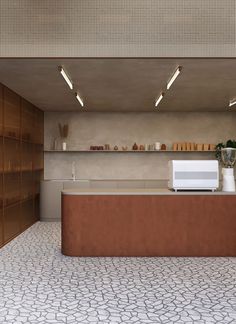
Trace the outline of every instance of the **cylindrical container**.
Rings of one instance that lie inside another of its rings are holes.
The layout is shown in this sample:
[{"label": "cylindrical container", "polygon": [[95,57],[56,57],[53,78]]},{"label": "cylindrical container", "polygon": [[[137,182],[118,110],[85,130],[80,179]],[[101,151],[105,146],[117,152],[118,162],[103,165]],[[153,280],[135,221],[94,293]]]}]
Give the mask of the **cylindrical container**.
[{"label": "cylindrical container", "polygon": [[67,143],[66,142],[62,142],[62,149],[64,152],[67,148]]},{"label": "cylindrical container", "polygon": [[223,180],[223,191],[226,192],[235,192],[235,184],[234,173],[234,169],[232,168],[222,168]]},{"label": "cylindrical container", "polygon": [[161,143],[160,142],[156,142],[155,145],[155,150],[160,150],[161,148]]}]

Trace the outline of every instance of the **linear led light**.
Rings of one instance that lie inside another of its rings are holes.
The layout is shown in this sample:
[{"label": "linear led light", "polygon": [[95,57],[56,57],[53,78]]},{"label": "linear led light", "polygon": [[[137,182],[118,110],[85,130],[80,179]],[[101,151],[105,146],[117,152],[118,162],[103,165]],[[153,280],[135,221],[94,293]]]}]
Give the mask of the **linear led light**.
[{"label": "linear led light", "polygon": [[229,107],[230,107],[236,104],[236,99],[234,99],[229,102]]},{"label": "linear led light", "polygon": [[155,107],[157,107],[163,98],[164,97],[164,93],[162,92],[158,98],[155,103]]},{"label": "linear led light", "polygon": [[64,79],[70,88],[71,89],[73,89],[73,85],[70,79],[62,67],[59,67],[59,70]]},{"label": "linear led light", "polygon": [[78,93],[75,93],[76,97],[76,98],[77,99],[83,108],[84,104],[81,98]]},{"label": "linear led light", "polygon": [[171,86],[176,79],[180,73],[182,68],[180,65],[176,70],[173,75],[170,79],[167,84],[167,89],[169,90]]}]

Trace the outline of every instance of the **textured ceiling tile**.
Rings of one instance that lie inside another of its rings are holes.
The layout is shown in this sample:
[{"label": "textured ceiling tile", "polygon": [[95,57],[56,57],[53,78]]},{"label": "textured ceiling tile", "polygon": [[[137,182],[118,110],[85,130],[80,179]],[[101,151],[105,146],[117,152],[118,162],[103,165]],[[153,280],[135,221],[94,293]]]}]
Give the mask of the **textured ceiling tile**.
[{"label": "textured ceiling tile", "polygon": [[0,0],[0,56],[223,56],[235,56],[235,0],[229,0],[145,0],[89,0],[85,1],[71,0],[32,1],[26,0]]}]

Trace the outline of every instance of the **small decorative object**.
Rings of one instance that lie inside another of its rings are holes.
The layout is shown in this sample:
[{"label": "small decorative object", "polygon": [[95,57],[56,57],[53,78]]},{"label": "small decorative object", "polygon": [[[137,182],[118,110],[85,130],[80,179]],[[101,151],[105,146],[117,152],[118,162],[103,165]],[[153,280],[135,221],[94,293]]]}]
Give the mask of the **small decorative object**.
[{"label": "small decorative object", "polygon": [[161,143],[160,142],[156,142],[155,145],[155,150],[160,150],[161,148]]},{"label": "small decorative object", "polygon": [[210,151],[215,151],[216,149],[216,145],[214,144],[210,144]]},{"label": "small decorative object", "polygon": [[105,150],[110,150],[110,145],[109,144],[105,144],[104,147]]},{"label": "small decorative object", "polygon": [[148,149],[150,151],[156,150],[155,149],[155,144],[149,144]]},{"label": "small decorative object", "polygon": [[134,150],[138,150],[138,146],[135,142],[132,148]]},{"label": "small decorative object", "polygon": [[126,146],[122,146],[122,150],[125,151],[129,150],[128,149],[128,147]]},{"label": "small decorative object", "polygon": [[186,149],[187,151],[191,151],[191,143],[186,143]]},{"label": "small decorative object", "polygon": [[178,145],[177,143],[173,143],[172,148],[173,151],[177,151]]},{"label": "small decorative object", "polygon": [[184,142],[182,143],[181,144],[181,149],[182,151],[186,151],[187,149],[187,145],[185,144],[188,144]]},{"label": "small decorative object", "polygon": [[145,150],[148,151],[149,147],[149,145],[147,144],[145,144]]},{"label": "small decorative object", "polygon": [[145,151],[145,146],[144,145],[140,145],[139,148],[139,150],[143,151],[144,149]]},{"label": "small decorative object", "polygon": [[62,150],[66,150],[67,146],[67,145],[66,141],[65,141],[68,136],[68,133],[69,129],[68,124],[62,125],[61,124],[61,123],[58,124],[59,128],[59,133],[62,140]]},{"label": "small decorative object", "polygon": [[197,151],[202,151],[203,149],[203,144],[196,144],[196,147]]},{"label": "small decorative object", "polygon": [[182,150],[182,146],[180,142],[179,144],[177,141],[176,145],[177,151],[181,151]]},{"label": "small decorative object", "polygon": [[191,149],[189,150],[194,151],[195,150],[196,144],[194,143],[190,143],[190,147]]},{"label": "small decorative object", "polygon": [[117,145],[115,147],[114,145],[114,150],[117,151],[119,149]]},{"label": "small decorative object", "polygon": [[62,149],[64,152],[67,148],[67,143],[66,142],[62,142]]},{"label": "small decorative object", "polygon": [[165,144],[162,144],[161,146],[161,150],[166,150],[166,148],[167,148]]}]

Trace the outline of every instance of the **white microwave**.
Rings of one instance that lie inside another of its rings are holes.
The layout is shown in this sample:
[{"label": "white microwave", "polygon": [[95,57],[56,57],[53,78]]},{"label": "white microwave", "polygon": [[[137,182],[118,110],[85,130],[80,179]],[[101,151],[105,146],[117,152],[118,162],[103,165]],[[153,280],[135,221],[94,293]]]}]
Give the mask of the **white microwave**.
[{"label": "white microwave", "polygon": [[217,160],[171,160],[168,165],[169,169],[169,175],[168,188],[176,190],[208,190],[215,191],[219,186],[219,164]]}]

